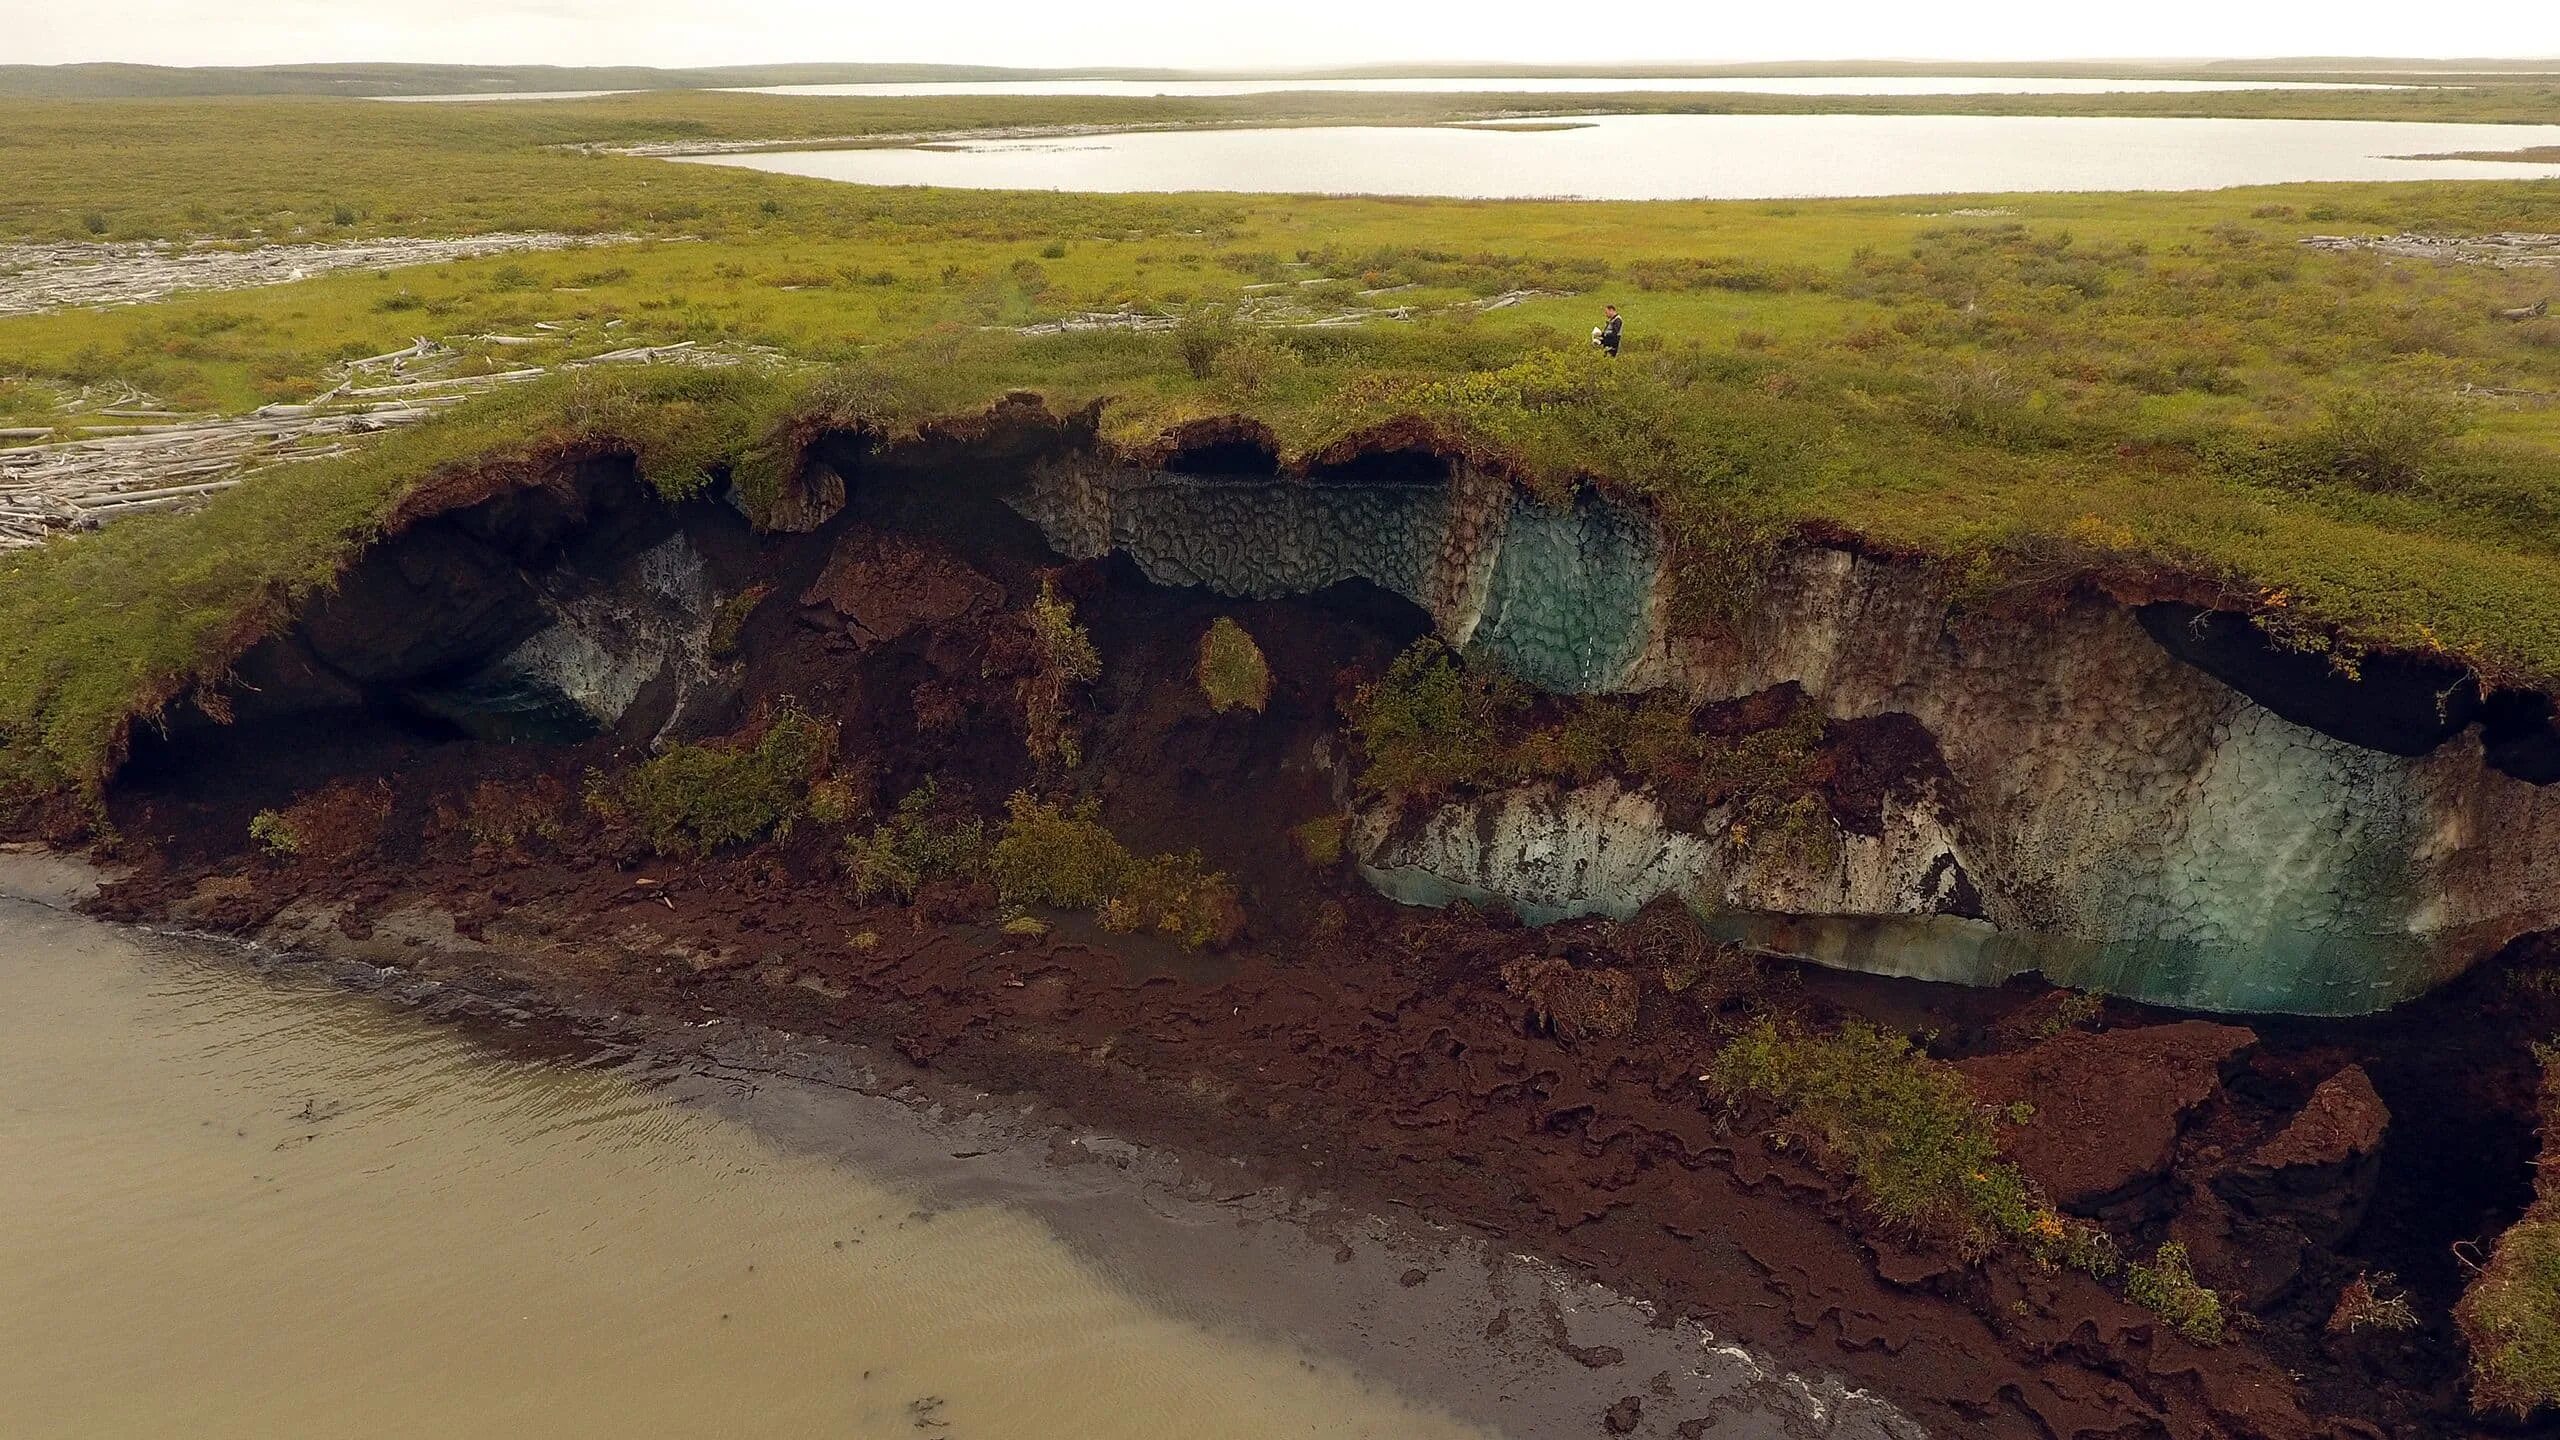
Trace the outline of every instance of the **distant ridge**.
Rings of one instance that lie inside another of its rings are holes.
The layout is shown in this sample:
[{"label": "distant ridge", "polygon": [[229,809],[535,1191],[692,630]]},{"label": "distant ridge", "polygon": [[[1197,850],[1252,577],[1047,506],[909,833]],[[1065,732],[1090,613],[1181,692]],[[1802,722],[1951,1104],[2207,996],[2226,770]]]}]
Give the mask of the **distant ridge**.
[{"label": "distant ridge", "polygon": [[2560,74],[2560,59],[2399,59],[2379,57],[2294,57],[2264,59],[2006,62],[1908,60],[1734,64],[1587,64],[1574,66],[1438,62],[1279,70],[1188,70],[1135,67],[1035,69],[974,65],[895,63],[810,63],[698,68],[333,63],[240,67],[175,67],[114,63],[44,66],[0,65],[0,96],[24,98],[158,98],[266,95],[372,97],[593,90],[659,90],[838,84],[1097,79],[1147,81],[1266,79],[1294,80],[1481,77],[1486,79],[1880,77],[1938,75],[2065,79],[2148,78],[2339,80],[2412,76],[2485,82]]}]

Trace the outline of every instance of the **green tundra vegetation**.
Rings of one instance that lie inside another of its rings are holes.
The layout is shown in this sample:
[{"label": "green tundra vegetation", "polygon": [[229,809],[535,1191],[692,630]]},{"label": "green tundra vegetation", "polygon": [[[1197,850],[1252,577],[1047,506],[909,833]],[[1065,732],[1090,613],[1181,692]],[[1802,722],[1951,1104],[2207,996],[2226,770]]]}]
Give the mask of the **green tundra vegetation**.
[{"label": "green tundra vegetation", "polygon": [[[1549,495],[1599,481],[1658,504],[1691,587],[1711,603],[1789,534],[1844,535],[1943,564],[1981,602],[2078,578],[2205,588],[2349,664],[2363,649],[2438,650],[2501,682],[2560,682],[2560,319],[2502,320],[2552,289],[2554,274],[2303,246],[2311,235],[2560,231],[2560,182],[2313,185],[2191,194],[1974,196],[1786,203],[1510,203],[1226,196],[1106,196],[879,189],[597,152],[592,145],[913,134],[990,126],[1433,121],[1564,108],[2271,114],[2528,120],[2553,113],[2537,82],[2440,91],[2035,97],[1509,96],[1296,95],[1173,101],[1048,97],[852,100],[674,93],[539,104],[404,106],[324,100],[0,101],[0,240],[207,238],[230,244],[550,229],[607,238],[585,248],[361,272],[123,307],[0,317],[0,425],[71,428],[81,387],[131,385],[177,408],[234,413],[327,390],[336,365],[429,336],[490,371],[681,339],[764,358],[725,370],[590,370],[514,388],[348,456],[273,470],[189,514],[140,518],[0,561],[0,788],[25,795],[94,788],[119,753],[127,723],[217,678],[234,645],[338,570],[421,475],[590,446],[629,448],[670,495],[726,480],[767,506],[812,427],[860,424],[888,435],[1028,389],[1061,411],[1101,402],[1106,436],[1131,442],[1209,414],[1253,415],[1296,457],[1391,418],[1429,419]],[[1629,309],[1628,353],[1611,365],[1583,342],[1603,298]],[[1037,329],[1084,311],[1179,321],[1168,328]]]},{"label": "green tundra vegetation", "polygon": [[2535,1053],[2542,1073],[2538,1104],[2543,1150],[2536,1167],[2533,1200],[2522,1216],[2498,1237],[2487,1265],[2479,1270],[2453,1316],[2471,1353],[2472,1402],[2476,1410],[2526,1417],[2542,1407],[2560,1404],[2560,1163],[2560,1059],[2560,1047],[2538,1046]]}]

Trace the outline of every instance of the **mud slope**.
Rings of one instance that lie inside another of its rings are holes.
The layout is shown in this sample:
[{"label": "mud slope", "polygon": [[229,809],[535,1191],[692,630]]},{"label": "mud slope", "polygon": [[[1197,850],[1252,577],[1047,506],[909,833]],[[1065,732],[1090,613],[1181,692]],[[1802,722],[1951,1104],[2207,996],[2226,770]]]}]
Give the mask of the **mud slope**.
[{"label": "mud slope", "polygon": [[[756,531],[724,500],[660,504],[617,456],[423,492],[339,587],[240,657],[235,683],[140,737],[108,800],[134,872],[97,906],[370,957],[503,994],[680,1018],[708,1010],[873,1042],[968,1080],[1035,1091],[1096,1120],[1454,1222],[1583,1267],[1800,1367],[1872,1387],[1941,1435],[2464,1434],[2451,1246],[2491,1235],[2524,1205],[2532,1147],[2530,1039],[2560,1026],[2535,933],[2553,926],[2556,793],[2534,783],[2539,711],[2380,664],[2352,685],[2302,670],[2210,616],[2077,593],[1969,610],[1926,570],[1837,548],[1796,551],[1728,624],[1682,630],[1666,548],[1643,511],[1598,495],[1545,507],[1428,433],[1383,435],[1285,474],[1256,435],[1209,430],[1141,456],[1107,454],[1084,424],[1022,406],[896,447],[828,436],[781,529]],[[2010,1153],[2052,1200],[2139,1257],[2176,1238],[2249,1323],[2200,1346],[2096,1280],[1883,1221],[1834,1159],[1774,1140],[1770,1118],[1700,1080],[1724,1039],[1761,1015],[1824,1032],[1854,1017],[1922,1035],[2005,1115]],[[1188,950],[1123,908],[1002,902],[984,851],[1018,793],[1090,810],[1115,844],[1224,902]],[[773,810],[716,844],[670,843],[634,777],[702,773],[807,731]],[[1391,786],[1356,715],[1427,670],[1414,710],[1501,766]],[[2325,1332],[2342,1286],[2386,1269],[2408,1287],[2425,1328],[2385,1339]],[[1269,674],[1261,705],[1214,706],[1200,679],[1204,638],[1221,618],[1242,626]],[[1709,1434],[1715,1417],[1645,1414],[1639,1434]],[[2026,970],[2130,999],[2065,1003]],[[2218,1024],[2160,1015],[2131,1000],[2239,1013]],[[1432,635],[1466,660],[1414,671]],[[912,872],[866,887],[888,850]]]}]

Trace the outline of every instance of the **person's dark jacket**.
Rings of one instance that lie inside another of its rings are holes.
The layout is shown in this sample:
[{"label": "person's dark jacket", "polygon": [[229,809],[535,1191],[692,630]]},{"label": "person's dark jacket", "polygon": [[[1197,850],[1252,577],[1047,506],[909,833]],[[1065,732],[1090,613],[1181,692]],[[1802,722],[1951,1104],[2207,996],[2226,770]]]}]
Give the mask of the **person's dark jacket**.
[{"label": "person's dark jacket", "polygon": [[1619,353],[1623,324],[1622,317],[1613,314],[1607,317],[1600,334],[1600,344],[1609,355],[1614,356]]}]

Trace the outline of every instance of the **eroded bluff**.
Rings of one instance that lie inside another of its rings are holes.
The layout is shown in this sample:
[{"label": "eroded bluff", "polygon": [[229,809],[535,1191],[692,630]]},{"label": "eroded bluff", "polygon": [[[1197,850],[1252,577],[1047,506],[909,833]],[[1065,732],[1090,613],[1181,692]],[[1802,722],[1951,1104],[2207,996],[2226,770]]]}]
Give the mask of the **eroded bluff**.
[{"label": "eroded bluff", "polygon": [[2341,1015],[2371,1012],[2422,992],[2520,936],[2560,925],[2560,791],[2533,783],[2541,734],[2501,732],[2495,704],[2422,666],[2388,666],[2356,683],[2274,649],[2225,617],[2078,594],[2029,613],[1970,613],[1924,568],[1821,547],[1788,555],[1719,634],[1672,633],[1662,539],[1644,513],[1594,497],[1552,509],[1461,466],[1446,483],[1323,483],[1288,477],[1202,478],[1071,461],[1043,466],[1007,500],[1069,558],[1124,552],[1155,582],[1263,598],[1363,579],[1416,602],[1450,643],[1550,691],[1617,694],[1668,687],[1703,705],[1794,685],[1835,722],[1904,715],[1924,730],[1938,762],[1835,844],[1776,850],[1737,839],[1726,813],[1672,819],[1636,775],[1579,787],[1533,783],[1415,814],[1374,806],[1353,827],[1362,874],[1406,903],[1504,902],[1534,921],[1595,913],[1625,918],[1659,895],[1677,895],[1730,938],[1837,967],[1987,985],[2033,969],[2062,984],[2197,1010]]},{"label": "eroded bluff", "polygon": [[[2420,664],[2380,661],[2356,681],[2270,647],[2243,620],[2080,593],[2030,610],[1969,610],[1926,568],[1824,547],[1796,550],[1751,587],[1741,615],[1708,631],[1671,624],[1664,539],[1644,511],[1591,495],[1553,508],[1460,464],[1395,477],[1209,476],[1127,468],[1052,443],[1037,464],[954,461],[855,475],[851,503],[886,529],[950,530],[957,543],[1020,545],[1076,560],[1122,554],[1151,583],[1265,600],[1362,582],[1405,598],[1466,655],[1559,695],[1670,693],[1703,707],[1788,691],[1897,756],[1895,775],[1817,846],[1754,844],[1733,810],[1668,802],[1644,773],[1517,785],[1422,809],[1376,802],[1352,817],[1351,851],[1368,883],[1408,904],[1503,903],[1535,922],[1593,914],[1627,918],[1658,896],[1678,896],[1726,937],[1832,966],[1984,985],[2034,969],[2057,983],[2191,1009],[2341,1015],[2371,1012],[2423,992],[2519,937],[2560,926],[2560,786],[2560,748],[2535,697],[2483,696]],[[618,463],[602,463],[421,522],[239,665],[242,719],[259,712],[418,714],[497,740],[718,733],[739,705],[702,544],[760,552],[742,521],[680,523]]]}]

